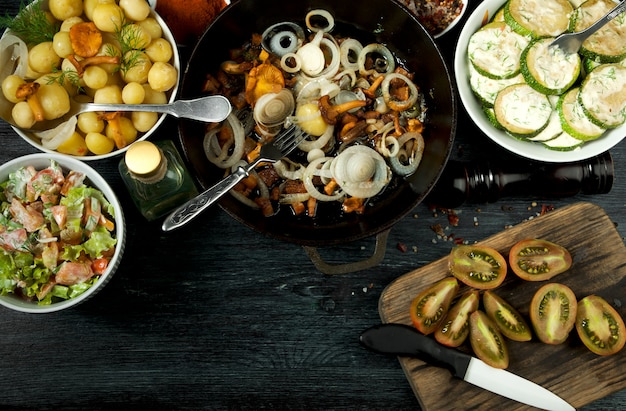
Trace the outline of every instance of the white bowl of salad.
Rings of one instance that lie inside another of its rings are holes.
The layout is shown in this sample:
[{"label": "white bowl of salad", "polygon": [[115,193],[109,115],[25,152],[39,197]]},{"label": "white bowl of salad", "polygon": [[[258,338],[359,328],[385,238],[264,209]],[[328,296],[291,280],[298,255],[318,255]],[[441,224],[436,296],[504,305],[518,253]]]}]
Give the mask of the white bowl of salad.
[{"label": "white bowl of salad", "polygon": [[112,277],[122,258],[125,242],[125,224],[121,206],[112,189],[100,174],[84,162],[55,153],[40,153],[19,157],[0,166],[0,304],[16,311],[31,313],[49,313],[72,307],[90,298],[103,288]]},{"label": "white bowl of salad", "polygon": [[[625,115],[626,99],[619,94],[626,95],[626,66],[622,50],[609,50],[610,45],[624,43],[603,41],[601,37],[590,37],[591,43],[577,54],[567,55],[558,49],[547,47],[552,38],[574,27],[578,31],[594,22],[615,5],[611,0],[599,0],[592,10],[586,10],[593,2],[558,0],[484,0],[470,15],[458,39],[454,64],[457,85],[461,100],[470,117],[484,134],[500,146],[516,154],[533,160],[545,162],[570,162],[583,160],[603,153],[619,143],[626,134]],[[600,31],[593,36],[612,36],[612,32],[626,33],[626,19],[614,19],[612,24],[620,27],[605,26],[609,32]],[[525,8],[536,15],[532,18],[524,18]],[[615,91],[603,96],[599,87]],[[594,48],[597,44],[606,45],[605,49]]]}]

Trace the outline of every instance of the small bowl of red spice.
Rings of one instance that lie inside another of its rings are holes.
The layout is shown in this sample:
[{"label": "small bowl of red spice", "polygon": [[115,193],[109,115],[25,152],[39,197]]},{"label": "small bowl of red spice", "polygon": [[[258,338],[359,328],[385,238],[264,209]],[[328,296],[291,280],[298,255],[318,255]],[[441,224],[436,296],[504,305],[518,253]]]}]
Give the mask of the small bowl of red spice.
[{"label": "small bowl of red spice", "polygon": [[193,46],[198,39],[213,20],[223,8],[230,4],[230,0],[187,0],[183,2],[178,0],[159,0],[156,4],[156,10],[166,23],[170,29],[177,43],[183,46]]},{"label": "small bowl of red spice", "polygon": [[438,38],[451,30],[461,20],[467,9],[467,0],[397,0],[409,10],[434,38]]}]

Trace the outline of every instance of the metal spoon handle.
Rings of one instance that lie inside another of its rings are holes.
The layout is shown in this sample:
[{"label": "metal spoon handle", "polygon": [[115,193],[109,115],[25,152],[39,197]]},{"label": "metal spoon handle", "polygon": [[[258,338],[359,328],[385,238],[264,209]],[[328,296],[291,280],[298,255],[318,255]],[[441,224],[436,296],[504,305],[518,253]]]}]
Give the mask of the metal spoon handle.
[{"label": "metal spoon handle", "polygon": [[225,119],[231,113],[231,105],[226,97],[217,95],[188,100],[177,100],[169,104],[111,104],[95,103],[81,104],[79,112],[110,111],[124,111],[165,113],[178,118],[185,118],[208,122],[219,122]]},{"label": "metal spoon handle", "polygon": [[162,225],[162,230],[166,232],[182,226],[200,214],[200,213],[213,204],[243,179],[248,176],[249,168],[240,167],[231,174],[216,184],[182,205],[172,212],[164,221]]}]

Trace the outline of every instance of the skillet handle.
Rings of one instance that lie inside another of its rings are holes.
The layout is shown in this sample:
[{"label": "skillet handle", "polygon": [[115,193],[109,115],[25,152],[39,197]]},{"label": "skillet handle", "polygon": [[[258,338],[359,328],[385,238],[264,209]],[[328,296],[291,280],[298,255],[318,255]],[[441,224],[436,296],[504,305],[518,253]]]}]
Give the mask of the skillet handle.
[{"label": "skillet handle", "polygon": [[330,264],[325,261],[319,253],[317,247],[307,246],[303,246],[305,251],[317,269],[324,274],[333,275],[352,273],[377,266],[383,259],[385,255],[388,236],[391,229],[388,229],[376,235],[376,240],[374,252],[370,257],[360,261],[342,264]]}]

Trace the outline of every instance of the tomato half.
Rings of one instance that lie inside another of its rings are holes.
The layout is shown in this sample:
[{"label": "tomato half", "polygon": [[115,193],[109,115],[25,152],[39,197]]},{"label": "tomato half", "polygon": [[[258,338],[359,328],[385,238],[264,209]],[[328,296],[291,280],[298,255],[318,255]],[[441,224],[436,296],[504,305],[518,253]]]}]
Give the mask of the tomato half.
[{"label": "tomato half", "polygon": [[470,315],[470,342],[473,350],[477,357],[493,367],[503,369],[508,367],[509,361],[508,349],[504,338],[493,321],[484,312],[477,310]]},{"label": "tomato half", "polygon": [[584,298],[578,302],[578,309],[576,317],[576,328],[579,336],[584,344],[593,352],[599,355],[611,355],[621,350],[624,346],[626,342],[626,328],[623,319],[617,311],[604,299],[596,295],[591,295]]},{"label": "tomato half", "polygon": [[541,239],[528,239],[517,242],[509,251],[509,264],[513,272],[522,279],[529,281],[542,281],[547,280],[569,269],[572,264],[572,257],[568,250],[561,246],[552,242]]},{"label": "tomato half", "polygon": [[413,299],[410,309],[410,317],[415,327],[422,333],[426,335],[435,331],[437,327],[444,319],[459,288],[458,281],[453,277],[447,277],[422,291]]},{"label": "tomato half", "polygon": [[483,293],[483,305],[487,314],[494,322],[503,335],[514,341],[529,341],[533,337],[529,326],[522,316],[517,310],[501,297],[491,291],[488,290]]},{"label": "tomato half", "polygon": [[478,309],[479,303],[479,292],[476,290],[469,290],[462,295],[450,308],[445,318],[437,328],[434,335],[436,340],[442,344],[451,347],[458,347],[464,342],[469,334],[469,318],[470,314]]},{"label": "tomato half", "polygon": [[550,283],[539,288],[532,298],[530,306],[530,316],[532,325],[539,340],[545,343],[554,345],[563,343],[568,337],[576,322],[577,302],[574,292],[570,288],[565,285],[556,283]]},{"label": "tomato half", "polygon": [[471,287],[479,289],[492,289],[497,287],[504,281],[507,271],[507,266],[505,258],[496,250],[488,246],[468,245],[458,245],[452,249],[448,259],[448,266],[452,275],[465,284]]}]

